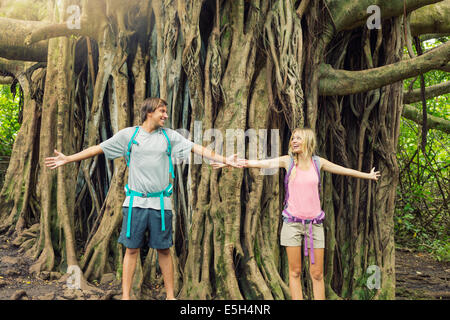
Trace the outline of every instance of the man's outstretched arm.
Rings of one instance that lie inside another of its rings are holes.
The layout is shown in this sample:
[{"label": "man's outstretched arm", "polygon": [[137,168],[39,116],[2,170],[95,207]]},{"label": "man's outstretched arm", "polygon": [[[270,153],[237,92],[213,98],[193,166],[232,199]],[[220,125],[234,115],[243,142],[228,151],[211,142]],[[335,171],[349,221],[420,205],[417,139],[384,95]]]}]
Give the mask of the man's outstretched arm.
[{"label": "man's outstretched arm", "polygon": [[226,158],[219,154],[217,154],[213,151],[200,145],[196,144],[194,144],[192,148],[192,152],[193,152],[215,162],[223,163],[230,166],[239,168],[243,167],[244,163],[244,160],[242,159],[237,158],[237,155],[232,155],[227,158]]},{"label": "man's outstretched arm", "polygon": [[102,148],[98,145],[88,148],[78,153],[68,156],[65,155],[55,149],[54,151],[57,156],[53,157],[49,157],[45,158],[45,165],[51,169],[54,169],[60,166],[67,164],[67,163],[79,161],[90,158],[103,153]]}]

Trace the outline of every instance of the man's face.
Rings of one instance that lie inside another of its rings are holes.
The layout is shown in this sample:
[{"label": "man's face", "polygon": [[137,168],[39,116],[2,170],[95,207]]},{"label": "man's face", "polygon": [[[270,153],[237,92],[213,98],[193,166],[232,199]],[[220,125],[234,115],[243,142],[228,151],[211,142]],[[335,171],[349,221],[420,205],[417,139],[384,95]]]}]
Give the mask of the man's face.
[{"label": "man's face", "polygon": [[163,127],[166,119],[168,118],[167,109],[167,107],[165,106],[159,106],[154,112],[148,113],[148,118],[150,121],[150,123],[157,127]]}]

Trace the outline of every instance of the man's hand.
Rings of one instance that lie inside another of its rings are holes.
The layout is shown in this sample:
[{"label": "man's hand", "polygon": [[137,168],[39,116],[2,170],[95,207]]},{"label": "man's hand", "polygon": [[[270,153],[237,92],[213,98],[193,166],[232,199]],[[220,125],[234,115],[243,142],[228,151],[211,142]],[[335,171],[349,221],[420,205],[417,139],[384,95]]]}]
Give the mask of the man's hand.
[{"label": "man's hand", "polygon": [[212,165],[214,169],[216,169],[224,167],[229,166],[237,168],[241,168],[246,166],[247,162],[247,160],[245,159],[241,159],[237,157],[237,153],[226,158],[226,162],[224,163],[215,162],[211,162],[211,166]]},{"label": "man's hand", "polygon": [[215,169],[224,168],[222,167],[227,167],[228,165],[223,163],[215,162],[211,161],[211,166]]},{"label": "man's hand", "polygon": [[51,169],[54,169],[63,165],[67,164],[69,161],[68,162],[68,157],[63,154],[55,149],[54,152],[57,156],[55,157],[49,157],[45,158],[45,165]]}]

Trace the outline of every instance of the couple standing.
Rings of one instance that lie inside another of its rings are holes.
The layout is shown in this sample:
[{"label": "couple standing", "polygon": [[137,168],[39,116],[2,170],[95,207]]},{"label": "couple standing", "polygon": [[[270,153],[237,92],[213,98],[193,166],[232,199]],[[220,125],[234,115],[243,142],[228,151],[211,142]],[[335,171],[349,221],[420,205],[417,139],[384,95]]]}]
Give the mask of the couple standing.
[{"label": "couple standing", "polygon": [[301,246],[304,238],[305,255],[310,251],[310,271],[313,282],[314,299],[325,299],[325,293],[323,277],[324,241],[323,219],[324,214],[320,206],[320,170],[359,178],[377,180],[380,174],[373,169],[369,174],[339,166],[314,155],[316,144],[314,132],[309,129],[294,129],[289,144],[289,155],[267,160],[251,160],[237,159],[235,155],[226,158],[200,145],[193,143],[174,130],[163,128],[167,116],[167,102],[158,98],[149,98],[143,101],[141,109],[141,126],[122,129],[108,140],[72,155],[67,156],[55,150],[56,157],[45,158],[46,167],[53,169],[71,162],[83,160],[104,153],[107,160],[125,156],[129,170],[128,183],[126,187],[126,197],[123,204],[123,217],[122,228],[118,241],[126,247],[123,263],[122,286],[122,299],[126,300],[130,299],[131,286],[139,251],[144,244],[145,231],[149,230],[148,246],[157,250],[159,263],[163,277],[166,294],[166,299],[175,299],[174,293],[173,264],[169,248],[173,245],[172,234],[172,214],[170,196],[172,192],[172,186],[169,181],[169,175],[174,176],[172,158],[185,159],[193,152],[212,161],[215,168],[230,166],[238,168],[246,167],[261,168],[285,168],[287,172],[285,183],[286,192],[285,207],[282,213],[283,223],[281,234],[281,245],[286,247],[289,266],[289,285],[292,299],[302,299],[302,294],[300,278],[301,272]]}]

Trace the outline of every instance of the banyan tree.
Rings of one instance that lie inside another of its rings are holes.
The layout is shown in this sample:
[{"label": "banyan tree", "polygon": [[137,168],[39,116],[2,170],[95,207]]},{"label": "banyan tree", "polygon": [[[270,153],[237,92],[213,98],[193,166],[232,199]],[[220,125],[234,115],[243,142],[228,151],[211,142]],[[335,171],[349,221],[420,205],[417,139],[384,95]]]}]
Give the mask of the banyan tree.
[{"label": "banyan tree", "polygon": [[[18,12],[27,7],[24,0],[18,10],[10,10],[0,18],[0,73],[23,98],[21,128],[17,136],[0,197],[0,232],[10,237],[22,252],[33,259],[32,272],[53,271],[66,272],[70,265],[82,268],[84,282],[100,279],[103,274],[114,272],[120,280],[124,247],[118,244],[127,171],[125,159],[107,160],[100,156],[52,170],[45,167],[42,159],[52,155],[55,149],[66,154],[73,154],[107,139],[123,128],[139,124],[140,103],[147,97],[160,97],[169,102],[169,126],[173,129],[185,129],[192,141],[208,146],[216,139],[207,130],[214,128],[225,135],[227,129],[268,133],[258,136],[258,145],[273,146],[257,156],[268,157],[286,154],[291,130],[297,127],[312,127],[318,136],[318,154],[337,164],[368,172],[374,166],[382,173],[378,183],[341,176],[322,175],[322,205],[326,213],[325,228],[326,238],[325,279],[327,299],[395,299],[394,203],[399,172],[396,157],[400,120],[402,116],[448,132],[448,121],[429,117],[404,103],[403,80],[435,69],[450,70],[450,42],[426,52],[418,51],[422,38],[450,34],[450,0],[179,0],[149,1],[91,0],[27,1],[44,12],[39,19],[28,20]],[[284,169],[264,174],[258,169],[213,169],[206,161],[177,163],[172,201],[175,212],[173,253],[175,267],[176,291],[180,297],[194,299],[289,299],[287,258],[278,243],[284,194]],[[161,281],[154,250],[142,250],[134,280],[134,293],[143,295],[150,285]],[[368,286],[370,266],[377,266],[380,287]],[[425,88],[427,97],[449,92],[449,86],[444,84],[440,90]],[[310,299],[312,291],[307,277],[303,277],[305,294]],[[250,139],[245,139],[245,149],[240,156],[249,158]]]}]

